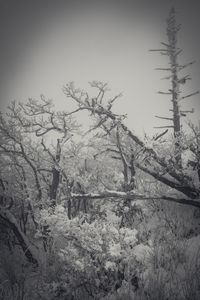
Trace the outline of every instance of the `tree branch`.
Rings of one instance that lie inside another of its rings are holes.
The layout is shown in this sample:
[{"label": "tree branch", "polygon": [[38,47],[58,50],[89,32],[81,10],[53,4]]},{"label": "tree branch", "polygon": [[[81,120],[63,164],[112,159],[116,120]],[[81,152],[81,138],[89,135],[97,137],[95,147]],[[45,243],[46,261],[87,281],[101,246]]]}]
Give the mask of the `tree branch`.
[{"label": "tree branch", "polygon": [[77,194],[73,193],[71,194],[72,198],[77,199],[89,199],[93,200],[97,199],[114,198],[125,199],[133,201],[140,200],[164,200],[181,204],[193,206],[199,208],[200,208],[200,199],[194,200],[187,199],[181,198],[175,198],[163,195],[159,196],[160,197],[151,196],[147,196],[134,192],[135,191],[127,192],[113,191],[107,190],[107,191],[100,193]]},{"label": "tree branch", "polygon": [[29,262],[37,266],[38,266],[38,261],[35,254],[33,249],[30,243],[25,235],[21,230],[13,214],[9,211],[2,207],[0,207],[0,218],[5,221],[7,225],[11,228],[17,239],[23,251]]}]

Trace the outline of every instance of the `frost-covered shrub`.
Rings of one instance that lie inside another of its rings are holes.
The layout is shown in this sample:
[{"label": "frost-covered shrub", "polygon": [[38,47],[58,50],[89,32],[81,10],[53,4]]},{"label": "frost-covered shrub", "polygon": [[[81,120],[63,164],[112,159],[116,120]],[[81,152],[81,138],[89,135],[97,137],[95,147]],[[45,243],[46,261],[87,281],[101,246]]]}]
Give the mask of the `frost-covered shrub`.
[{"label": "frost-covered shrub", "polygon": [[50,234],[54,242],[53,249],[53,255],[55,258],[53,264],[58,264],[60,267],[60,274],[57,273],[57,281],[55,281],[55,276],[52,276],[52,280],[49,284],[55,283],[58,291],[62,286],[63,296],[75,294],[78,298],[83,292],[92,297],[102,297],[111,292],[119,289],[123,282],[131,282],[134,289],[133,279],[141,268],[142,261],[150,249],[146,246],[138,244],[137,234],[137,230],[124,227],[121,227],[121,218],[107,208],[105,212],[105,218],[88,221],[90,216],[77,217],[70,220],[65,209],[59,204],[53,214],[44,209],[41,213],[41,224],[48,224],[49,228]]}]

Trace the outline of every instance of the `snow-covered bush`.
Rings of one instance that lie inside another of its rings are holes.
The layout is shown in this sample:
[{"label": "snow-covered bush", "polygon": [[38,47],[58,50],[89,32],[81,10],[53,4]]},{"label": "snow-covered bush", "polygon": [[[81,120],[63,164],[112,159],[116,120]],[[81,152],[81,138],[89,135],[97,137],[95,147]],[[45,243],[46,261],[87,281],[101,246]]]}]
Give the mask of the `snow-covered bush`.
[{"label": "snow-covered bush", "polygon": [[124,227],[121,227],[121,217],[119,217],[111,210],[107,207],[105,211],[105,216],[103,220],[100,218],[90,222],[86,216],[69,219],[66,210],[60,205],[56,207],[54,214],[50,213],[46,210],[41,211],[41,224],[48,224],[53,243],[52,252],[50,256],[54,258],[54,263],[59,265],[60,273],[57,279],[52,278],[53,282],[57,282],[57,289],[55,289],[55,296],[61,286],[63,290],[63,295],[74,295],[79,296],[84,292],[89,297],[102,297],[119,289],[123,282],[129,283],[134,290],[134,279],[144,267],[144,259],[151,251],[150,247],[140,244],[137,237],[137,230]]}]

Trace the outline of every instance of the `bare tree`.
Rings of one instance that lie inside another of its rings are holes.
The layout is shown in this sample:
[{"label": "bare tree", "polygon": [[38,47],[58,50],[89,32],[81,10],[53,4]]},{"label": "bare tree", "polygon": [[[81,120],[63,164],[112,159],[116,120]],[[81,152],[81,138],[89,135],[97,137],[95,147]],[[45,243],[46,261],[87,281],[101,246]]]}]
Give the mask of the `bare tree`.
[{"label": "bare tree", "polygon": [[[124,124],[125,115],[119,115],[113,112],[113,104],[119,97],[119,96],[106,100],[105,95],[108,88],[106,84],[92,81],[91,86],[97,89],[97,97],[89,97],[88,93],[74,87],[75,86],[71,83],[65,86],[64,91],[66,95],[77,103],[78,108],[70,113],[72,114],[82,110],[88,110],[95,119],[96,125],[95,123],[92,130],[102,128],[107,135],[110,135],[112,131],[118,127],[135,145],[140,148],[142,153],[145,158],[144,160],[135,162],[135,166],[164,184],[184,194],[192,199],[198,198],[199,194],[199,190],[192,182],[188,175],[180,172],[178,167],[175,166],[171,167],[168,161],[161,155],[157,153],[154,147],[148,145],[144,142]],[[156,137],[157,141],[162,136],[162,135]],[[191,205],[193,200],[191,200],[190,205]]]},{"label": "bare tree", "polygon": [[182,51],[177,45],[177,34],[181,27],[176,21],[176,16],[175,9],[172,7],[170,11],[169,16],[167,20],[167,33],[168,43],[161,42],[163,49],[154,49],[149,51],[157,51],[164,55],[168,55],[169,59],[170,68],[155,68],[158,70],[170,72],[170,75],[163,79],[169,79],[171,82],[171,88],[167,92],[159,91],[158,93],[162,95],[170,95],[172,103],[172,109],[170,109],[173,115],[172,118],[160,116],[155,116],[158,118],[163,120],[172,121],[173,125],[160,126],[154,128],[173,128],[175,141],[175,157],[176,167],[180,169],[182,168],[182,160],[181,155],[182,151],[181,146],[181,117],[185,117],[187,113],[191,113],[195,110],[181,110],[180,105],[181,101],[197,94],[200,91],[190,93],[190,94],[182,96],[180,86],[186,83],[186,81],[191,79],[189,75],[180,76],[180,72],[188,66],[194,63],[194,61],[184,65],[180,65],[178,62],[178,58]]},{"label": "bare tree", "polygon": [[[13,231],[24,251],[26,235],[24,239],[25,230],[29,215],[38,231],[39,225],[35,217],[35,209],[39,207],[39,210],[48,205],[52,208],[52,213],[55,206],[61,171],[60,163],[62,146],[71,138],[73,134],[78,128],[71,116],[63,112],[55,112],[51,100],[46,100],[43,95],[39,101],[31,99],[25,104],[12,102],[8,109],[10,109],[5,117],[1,114],[0,119],[0,135],[1,137],[0,150],[2,158],[7,161],[7,166],[2,176],[9,182],[9,176],[11,169],[16,173],[15,184],[18,182],[17,193],[19,194],[14,199],[14,204],[19,206],[20,216],[19,215],[20,222],[18,226],[14,216],[8,207],[1,203],[5,222]],[[48,148],[44,141],[45,137],[49,145],[48,136],[50,132],[55,134],[55,153]],[[47,175],[52,175],[52,183],[48,182]],[[46,201],[49,194],[50,202]],[[48,154],[45,158],[45,150]],[[12,188],[14,193],[14,185]]]}]

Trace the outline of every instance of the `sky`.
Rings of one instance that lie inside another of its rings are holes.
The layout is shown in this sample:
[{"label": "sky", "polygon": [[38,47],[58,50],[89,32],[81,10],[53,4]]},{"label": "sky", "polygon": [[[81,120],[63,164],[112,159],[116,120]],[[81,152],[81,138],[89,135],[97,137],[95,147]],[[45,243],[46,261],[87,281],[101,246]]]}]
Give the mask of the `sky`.
[{"label": "sky", "polygon": [[[169,111],[171,103],[168,96],[159,95],[157,91],[161,90],[166,91],[170,86],[169,82],[160,79],[167,74],[155,70],[156,67],[167,67],[168,61],[158,53],[147,51],[151,49],[160,48],[162,42],[166,42],[166,19],[170,8],[173,4],[177,11],[177,21],[183,25],[178,38],[178,45],[184,50],[180,57],[180,63],[186,63],[196,59],[195,64],[188,68],[183,74],[190,74],[192,78],[184,89],[185,94],[198,90],[200,86],[200,40],[199,36],[200,20],[200,4],[198,0],[137,0],[106,0],[79,0],[68,1],[52,0],[0,0],[0,88],[1,110],[5,110],[11,100],[26,102],[29,97],[36,99],[42,94],[54,100],[56,109],[69,111],[71,107],[71,101],[67,99],[62,90],[63,86],[70,81],[74,81],[76,86],[90,91],[88,83],[93,80],[108,82],[113,96],[121,92],[123,96],[116,106],[116,112],[128,114],[126,124],[139,135],[146,133],[152,135],[159,131],[153,127],[168,125],[169,123],[156,119],[155,115],[171,117]],[[195,113],[189,116],[196,124],[200,115],[200,96],[198,95],[181,102],[182,109],[195,109]],[[87,124],[87,115],[82,115],[79,121]]]}]

